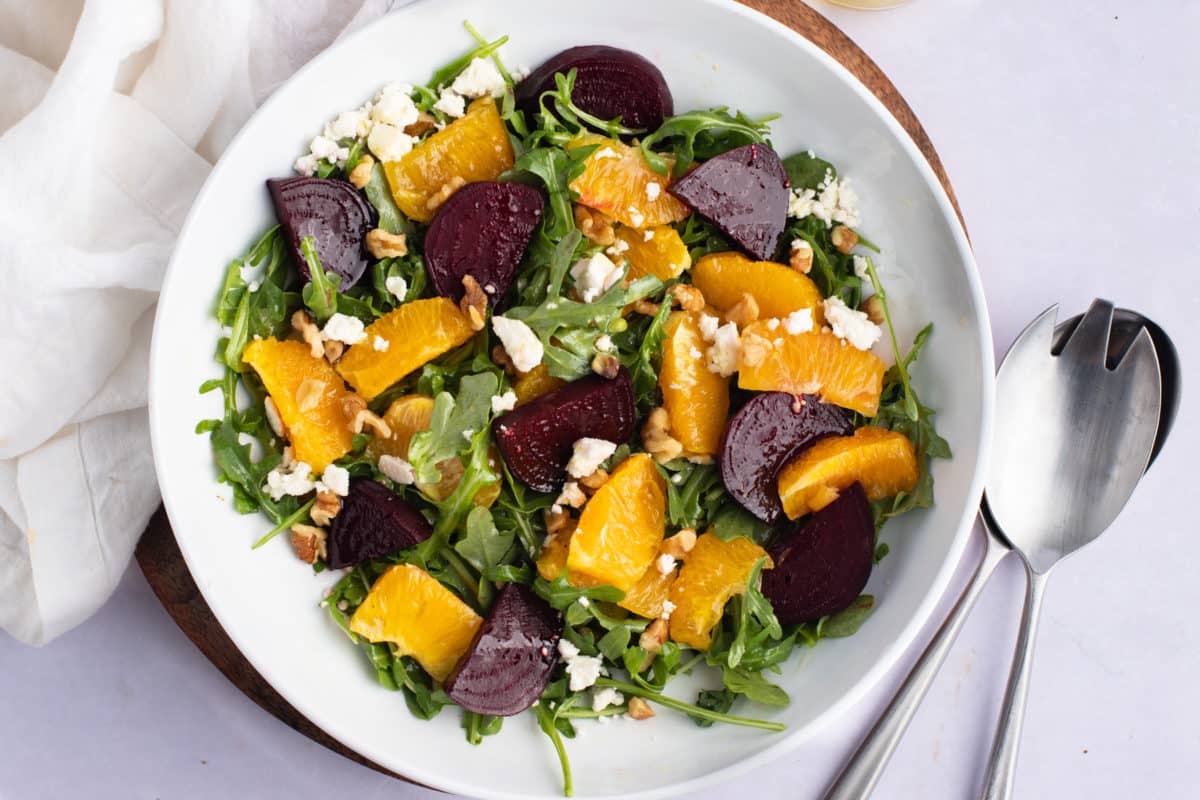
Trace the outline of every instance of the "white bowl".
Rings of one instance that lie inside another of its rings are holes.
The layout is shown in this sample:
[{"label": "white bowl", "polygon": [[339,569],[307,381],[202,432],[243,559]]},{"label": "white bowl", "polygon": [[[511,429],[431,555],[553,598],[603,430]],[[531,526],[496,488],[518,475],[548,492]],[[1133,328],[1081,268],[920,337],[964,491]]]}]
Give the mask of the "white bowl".
[{"label": "white bowl", "polygon": [[[552,748],[528,713],[506,721],[503,732],[475,748],[465,742],[455,708],[426,723],[410,717],[401,695],[379,688],[361,652],[351,646],[316,603],[335,576],[316,575],[294,557],[283,535],[257,552],[249,547],[268,527],[262,516],[238,516],[229,505],[227,489],[215,482],[208,438],[192,432],[198,419],[220,416],[218,393],[198,395],[199,383],[220,373],[211,356],[218,330],[209,312],[225,266],[275,221],[263,180],[289,174],[292,161],[327,120],[366,99],[388,80],[418,82],[472,45],[460,22],[469,18],[486,36],[511,35],[505,54],[509,65],[536,65],[556,51],[575,44],[607,43],[639,51],[663,69],[679,110],[728,104],[753,115],[781,112],[772,140],[782,154],[812,147],[854,179],[862,199],[863,231],[884,249],[879,260],[904,342],[930,319],[936,330],[914,375],[924,402],[938,409],[938,427],[954,448],[955,459],[935,464],[937,505],[887,525],[884,536],[892,552],[873,573],[867,590],[878,597],[878,609],[859,632],[849,639],[824,641],[787,661],[779,680],[793,698],[786,710],[739,706],[739,710],[787,723],[784,735],[718,725],[706,730],[665,709],[651,723],[619,720],[604,726],[584,722],[581,738],[567,742],[578,796],[655,797],[690,790],[781,757],[858,699],[894,662],[928,617],[961,555],[981,493],[981,466],[991,427],[993,362],[987,312],[968,243],[934,174],[899,124],[857,80],[809,41],[757,12],[721,0],[610,0],[596,4],[533,0],[499,3],[482,0],[440,0],[404,8],[340,42],[306,66],[264,104],[229,147],[196,200],[167,272],[154,331],[149,406],[158,476],[171,523],[190,570],[214,614],[249,661],[292,705],[335,738],[378,764],[430,786],[470,795],[501,798],[560,797],[560,775]],[[695,685],[682,678],[671,686],[678,696],[694,700]]]}]

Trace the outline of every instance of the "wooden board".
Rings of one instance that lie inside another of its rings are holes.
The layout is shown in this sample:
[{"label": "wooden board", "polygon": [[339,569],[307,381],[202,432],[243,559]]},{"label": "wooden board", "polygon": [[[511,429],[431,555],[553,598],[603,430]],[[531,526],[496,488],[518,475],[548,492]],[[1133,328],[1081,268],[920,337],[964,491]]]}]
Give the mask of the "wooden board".
[{"label": "wooden board", "polygon": [[[159,600],[184,633],[231,682],[264,709],[299,732],[350,759],[390,775],[394,775],[335,741],[283,699],[244,658],[212,614],[190,575],[175,540],[165,513],[160,506],[142,537],[135,553],[138,564]],[[741,0],[747,5],[773,17],[794,29],[822,48],[849,70],[882,101],[913,139],[932,167],[961,217],[953,191],[936,151],[912,110],[879,67],[839,29],[800,0]]]}]

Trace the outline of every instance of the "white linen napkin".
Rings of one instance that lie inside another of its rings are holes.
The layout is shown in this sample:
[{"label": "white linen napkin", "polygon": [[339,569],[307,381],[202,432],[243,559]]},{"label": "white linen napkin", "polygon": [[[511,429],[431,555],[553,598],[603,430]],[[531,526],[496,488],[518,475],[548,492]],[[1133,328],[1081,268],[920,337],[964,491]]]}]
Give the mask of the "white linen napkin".
[{"label": "white linen napkin", "polygon": [[297,3],[286,0],[88,0],[83,3],[0,0],[0,381],[0,627],[23,642],[42,645],[95,613],[114,589],[158,500],[145,410],[148,349],[155,299],[174,240],[211,164],[244,121],[275,86],[341,34],[406,1],[328,0]]}]

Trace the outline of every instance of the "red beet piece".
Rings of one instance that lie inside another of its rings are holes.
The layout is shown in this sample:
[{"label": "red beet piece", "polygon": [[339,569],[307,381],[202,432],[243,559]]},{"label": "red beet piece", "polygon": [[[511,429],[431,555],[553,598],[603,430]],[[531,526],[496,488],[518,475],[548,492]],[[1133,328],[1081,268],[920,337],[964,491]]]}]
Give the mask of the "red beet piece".
[{"label": "red beet piece", "polygon": [[705,162],[671,185],[667,190],[712,223],[749,254],[759,260],[772,260],[776,255],[779,239],[786,224],[789,195],[789,184],[783,165],[775,151],[766,145],[759,143],[735,148]]},{"label": "red beet piece", "polygon": [[533,186],[515,183],[477,182],[462,187],[444,203],[431,223],[424,240],[424,253],[430,278],[439,295],[458,300],[464,295],[463,277],[469,274],[477,281],[495,305],[505,295],[524,256],[534,231],[542,217],[544,206],[542,192]]},{"label": "red beet piece", "polygon": [[733,498],[754,515],[768,523],[775,523],[783,514],[777,483],[780,470],[801,452],[825,436],[852,434],[853,428],[848,412],[813,395],[802,395],[798,404],[796,396],[781,392],[768,392],[754,395],[731,419],[725,431],[719,462],[725,488]]},{"label": "red beet piece", "polygon": [[460,706],[475,713],[497,716],[511,716],[529,708],[542,694],[558,661],[557,645],[562,629],[562,616],[527,587],[511,582],[502,589],[474,641],[445,685],[446,693]]},{"label": "red beet piece", "polygon": [[327,539],[327,565],[332,568],[341,568],[390,554],[415,545],[428,538],[432,532],[430,525],[420,513],[385,486],[370,479],[356,479],[351,481],[349,492],[342,500],[342,508],[332,522]]},{"label": "red beet piece", "polygon": [[853,603],[866,584],[873,566],[874,524],[870,505],[860,484],[856,483],[841,492],[835,501],[811,515],[806,523],[785,532],[768,550],[775,567],[762,573],[761,592],[771,603],[781,624],[803,623],[842,611]]},{"label": "red beet piece", "polygon": [[636,412],[631,376],[623,366],[612,380],[592,374],[567,384],[497,418],[492,425],[498,448],[509,470],[522,483],[539,492],[558,491],[566,478],[566,466],[573,452],[573,445],[578,439],[588,437],[602,439],[620,444],[628,440],[635,428]]},{"label": "red beet piece", "polygon": [[577,72],[572,94],[572,101],[582,110],[605,121],[620,118],[624,126],[652,131],[658,128],[665,118],[673,114],[673,98],[661,71],[652,63],[640,55],[631,51],[603,45],[577,46],[563,51],[541,65],[517,86],[515,94],[518,105],[530,119],[539,109],[539,99],[543,93],[556,89],[555,73],[567,74],[573,67]]},{"label": "red beet piece", "polygon": [[341,275],[340,289],[344,290],[357,283],[369,266],[369,256],[365,248],[365,234],[375,226],[376,215],[369,203],[350,183],[341,180],[310,177],[268,179],[267,184],[294,263],[305,281],[311,278],[300,248],[303,238],[312,236],[324,271]]}]

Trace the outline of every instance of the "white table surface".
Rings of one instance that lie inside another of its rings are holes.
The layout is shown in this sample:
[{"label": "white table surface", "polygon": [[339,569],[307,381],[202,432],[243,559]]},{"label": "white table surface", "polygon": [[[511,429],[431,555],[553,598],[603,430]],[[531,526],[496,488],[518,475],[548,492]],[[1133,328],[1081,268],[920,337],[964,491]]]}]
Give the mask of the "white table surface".
[{"label": "white table surface", "polygon": [[[918,0],[897,10],[870,13],[818,6],[875,58],[914,107],[945,162],[967,219],[987,293],[999,356],[1028,319],[1055,301],[1074,314],[1097,294],[1151,315],[1172,334],[1181,352],[1190,392],[1200,374],[1199,283],[1192,241],[1200,221],[1200,3],[1184,0],[1129,3],[1118,0]],[[314,744],[262,711],[224,679],[186,639],[157,603],[137,568],[132,566],[113,600],[94,619],[41,650],[27,649],[0,633],[0,798],[330,798],[432,798],[440,795],[380,776]],[[1017,783],[1020,798],[1180,798],[1200,795],[1194,762],[1200,751],[1200,628],[1193,621],[1199,595],[1200,538],[1194,509],[1198,405],[1185,399],[1173,438],[1121,517],[1100,542],[1059,567],[1046,598]],[[879,798],[967,798],[977,791],[1008,664],[1023,587],[1015,563],[1009,562],[994,577],[875,794]],[[816,798],[895,688],[904,670],[897,669],[833,730],[752,780],[758,798]],[[730,783],[702,794],[706,798],[729,797],[744,786]],[[916,647],[902,659],[905,670],[917,656]]]}]

